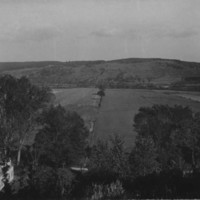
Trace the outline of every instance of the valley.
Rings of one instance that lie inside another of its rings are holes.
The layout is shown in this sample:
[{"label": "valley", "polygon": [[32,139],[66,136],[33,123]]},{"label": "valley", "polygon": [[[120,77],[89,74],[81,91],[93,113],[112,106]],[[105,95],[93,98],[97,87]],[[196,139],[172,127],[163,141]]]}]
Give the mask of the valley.
[{"label": "valley", "polygon": [[133,125],[133,121],[135,114],[137,114],[140,107],[147,107],[151,106],[155,104],[165,104],[170,106],[177,105],[189,106],[195,112],[200,111],[200,102],[199,100],[200,96],[200,92],[190,92],[158,90],[134,89],[106,89],[105,92],[105,96],[104,96],[100,107],[93,105],[93,95],[97,92],[97,88],[75,88],[71,89],[57,89],[53,91],[56,96],[55,103],[64,106],[68,110],[75,111],[79,113],[84,120],[87,127],[90,128],[93,121],[94,125],[93,135],[90,142],[94,143],[98,139],[109,139],[110,135],[117,134],[121,136],[124,140],[127,148],[131,148],[134,144],[135,137],[135,133]]}]

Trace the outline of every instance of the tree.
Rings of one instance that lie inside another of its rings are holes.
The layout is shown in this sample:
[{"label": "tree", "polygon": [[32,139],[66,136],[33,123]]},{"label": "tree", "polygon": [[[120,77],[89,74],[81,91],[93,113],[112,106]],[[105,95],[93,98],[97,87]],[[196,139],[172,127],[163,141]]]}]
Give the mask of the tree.
[{"label": "tree", "polygon": [[11,147],[13,150],[17,150],[17,164],[20,164],[21,156],[21,151],[24,145],[28,135],[32,133],[37,127],[35,123],[35,119],[40,112],[41,109],[46,106],[50,101],[51,94],[49,88],[40,88],[31,84],[29,80],[25,76],[18,79],[13,77],[9,75],[5,75],[0,77],[0,130],[1,144],[1,148],[5,149],[5,154]]},{"label": "tree", "polygon": [[40,166],[35,172],[33,175],[33,179],[32,183],[34,186],[35,191],[36,191],[40,197],[55,197],[57,176],[56,173],[56,172],[52,167],[46,166]]},{"label": "tree", "polygon": [[[138,134],[138,138],[137,138],[134,156],[138,158],[141,163],[148,158],[151,160],[143,164],[148,168],[150,163],[158,162],[162,170],[179,169],[183,170],[184,166],[184,163],[188,162],[188,159],[186,159],[186,155],[189,149],[193,152],[195,151],[199,151],[198,147],[199,139],[198,128],[195,129],[196,131],[196,135],[194,129],[195,125],[193,124],[195,123],[197,127],[197,124],[194,119],[192,111],[187,107],[180,106],[176,105],[173,107],[166,105],[155,105],[151,108],[140,108],[139,113],[135,116],[134,121],[134,127]],[[147,146],[149,150],[145,150],[144,146]],[[192,153],[191,155],[197,155],[197,153]],[[141,154],[144,157],[137,157]],[[141,145],[141,148],[138,148],[138,145]],[[194,164],[194,158],[193,161]]]},{"label": "tree", "polygon": [[45,197],[45,200],[48,197],[61,197],[61,198],[65,196],[65,197],[69,194],[71,190],[72,182],[74,180],[74,176],[72,172],[69,169],[65,168],[55,168],[48,166],[39,166],[32,174],[33,177],[31,181],[32,181],[32,185],[35,190],[36,196],[41,196]]},{"label": "tree", "polygon": [[60,195],[62,197],[69,194],[71,191],[72,181],[74,180],[74,176],[70,170],[66,168],[58,168],[57,171],[57,187],[58,192]]},{"label": "tree", "polygon": [[99,171],[104,171],[110,173],[108,172],[115,174],[121,178],[124,178],[129,173],[128,158],[127,152],[125,151],[123,141],[121,137],[117,135],[111,136],[109,142],[99,140],[96,145],[92,148],[92,154],[90,158],[90,163],[91,169],[98,172]]},{"label": "tree", "polygon": [[129,175],[129,170],[128,155],[128,151],[127,153],[124,147],[124,142],[121,136],[117,135],[115,135],[110,138],[110,152],[111,154],[112,170],[120,176],[120,178],[124,178]]},{"label": "tree", "polygon": [[104,95],[105,97],[105,89],[99,89],[98,93],[97,91],[97,95],[98,95],[102,98]]},{"label": "tree", "polygon": [[101,96],[100,97],[99,108],[101,105],[102,99],[105,95],[105,88],[104,83],[103,85],[102,83],[98,85],[98,90],[97,95]]},{"label": "tree", "polygon": [[183,158],[187,163],[191,164],[193,171],[195,171],[200,168],[200,123],[200,113],[195,113],[192,119],[183,122],[181,126],[181,127],[177,132],[172,135],[174,145],[176,145],[179,150],[180,151]]},{"label": "tree", "polygon": [[150,174],[154,172],[159,172],[160,170],[160,164],[157,159],[158,157],[158,155],[154,142],[151,137],[144,138],[140,136],[137,136],[136,142],[135,146],[130,155],[129,159],[132,173],[134,176],[135,177],[140,176],[144,176]]},{"label": "tree", "polygon": [[58,168],[58,167],[69,166],[76,163],[77,164],[83,156],[85,156],[86,139],[88,135],[88,131],[84,125],[84,121],[82,119],[77,113],[73,112],[68,112],[60,105],[56,107],[52,106],[43,112],[39,120],[43,127],[37,134],[35,138],[35,143],[33,147],[37,153],[38,157],[38,161],[39,165],[46,165]]},{"label": "tree", "polygon": [[95,146],[92,147],[90,158],[90,167],[92,170],[96,170],[98,171],[102,169],[106,171],[109,171],[111,168],[111,156],[109,150],[108,142],[105,141],[105,142],[98,140]]}]

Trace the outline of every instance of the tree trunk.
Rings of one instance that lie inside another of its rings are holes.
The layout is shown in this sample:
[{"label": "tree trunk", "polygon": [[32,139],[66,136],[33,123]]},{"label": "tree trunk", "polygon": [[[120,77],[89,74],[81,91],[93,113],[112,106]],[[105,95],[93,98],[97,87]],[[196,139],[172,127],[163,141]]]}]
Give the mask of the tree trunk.
[{"label": "tree trunk", "polygon": [[193,172],[194,172],[196,168],[196,164],[195,159],[194,150],[192,150],[192,164]]},{"label": "tree trunk", "polygon": [[18,150],[17,159],[17,165],[19,165],[21,160],[21,151],[22,147],[20,146]]}]

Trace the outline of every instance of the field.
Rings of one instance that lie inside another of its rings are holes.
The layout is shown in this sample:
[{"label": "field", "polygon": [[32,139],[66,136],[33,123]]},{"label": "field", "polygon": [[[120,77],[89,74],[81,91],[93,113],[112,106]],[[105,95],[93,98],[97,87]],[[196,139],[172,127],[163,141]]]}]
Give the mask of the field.
[{"label": "field", "polygon": [[91,104],[90,100],[91,101],[92,94],[96,92],[97,90],[98,89],[90,88],[74,88],[72,89],[54,89],[53,92],[56,96],[56,103],[60,103],[62,106],[73,105],[79,105],[79,104],[83,105],[87,104],[89,105]]},{"label": "field", "polygon": [[54,90],[56,97],[56,104],[60,103],[60,104],[64,106],[69,110],[74,110],[78,112],[83,118],[89,128],[92,121],[94,124],[94,132],[92,136],[92,140],[95,141],[98,139],[105,139],[109,138],[109,135],[116,134],[121,135],[124,139],[126,147],[129,148],[134,145],[135,135],[133,124],[133,120],[134,116],[138,111],[140,107],[148,106],[152,106],[154,104],[165,104],[172,105],[179,104],[191,107],[194,112],[200,111],[200,93],[194,92],[180,92],[160,90],[120,89],[107,89],[105,92],[106,94],[102,102],[101,107],[94,107],[92,102],[93,102],[92,96],[98,90],[93,88],[77,88],[73,89],[66,89]]}]

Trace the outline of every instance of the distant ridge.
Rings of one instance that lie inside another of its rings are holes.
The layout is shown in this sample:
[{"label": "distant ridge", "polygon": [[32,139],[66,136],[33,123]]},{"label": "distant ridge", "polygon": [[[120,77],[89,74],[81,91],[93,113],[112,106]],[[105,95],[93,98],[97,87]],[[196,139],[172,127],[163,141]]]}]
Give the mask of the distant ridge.
[{"label": "distant ridge", "polygon": [[157,60],[170,61],[168,60],[173,61],[182,61],[177,59],[173,59],[159,58],[124,58],[120,59],[109,60],[107,60],[112,62],[115,61],[130,61],[134,62],[141,61],[153,61]]},{"label": "distant ridge", "polygon": [[90,61],[69,61],[65,62],[53,61],[25,62],[0,62],[0,74],[10,74],[18,77],[23,76],[27,76],[34,84],[45,85],[52,87],[94,87],[99,84],[103,84],[107,87],[114,88],[166,88],[192,89],[197,90],[200,85],[198,77],[200,77],[200,63],[194,62],[184,61],[173,59],[151,58],[126,58],[120,59],[106,61],[102,60]]},{"label": "distant ridge", "polygon": [[26,61],[8,62],[0,62],[0,71],[5,71],[9,70],[26,68],[31,67],[43,67],[49,65],[59,65],[78,64],[89,64],[87,63],[94,64],[106,62],[110,63],[111,62],[130,63],[146,62],[157,61],[172,61],[177,62],[194,63],[199,64],[198,62],[186,61],[184,61],[176,59],[158,58],[121,58],[123,59],[105,60],[85,60],[69,61],[63,62],[65,61]]}]

